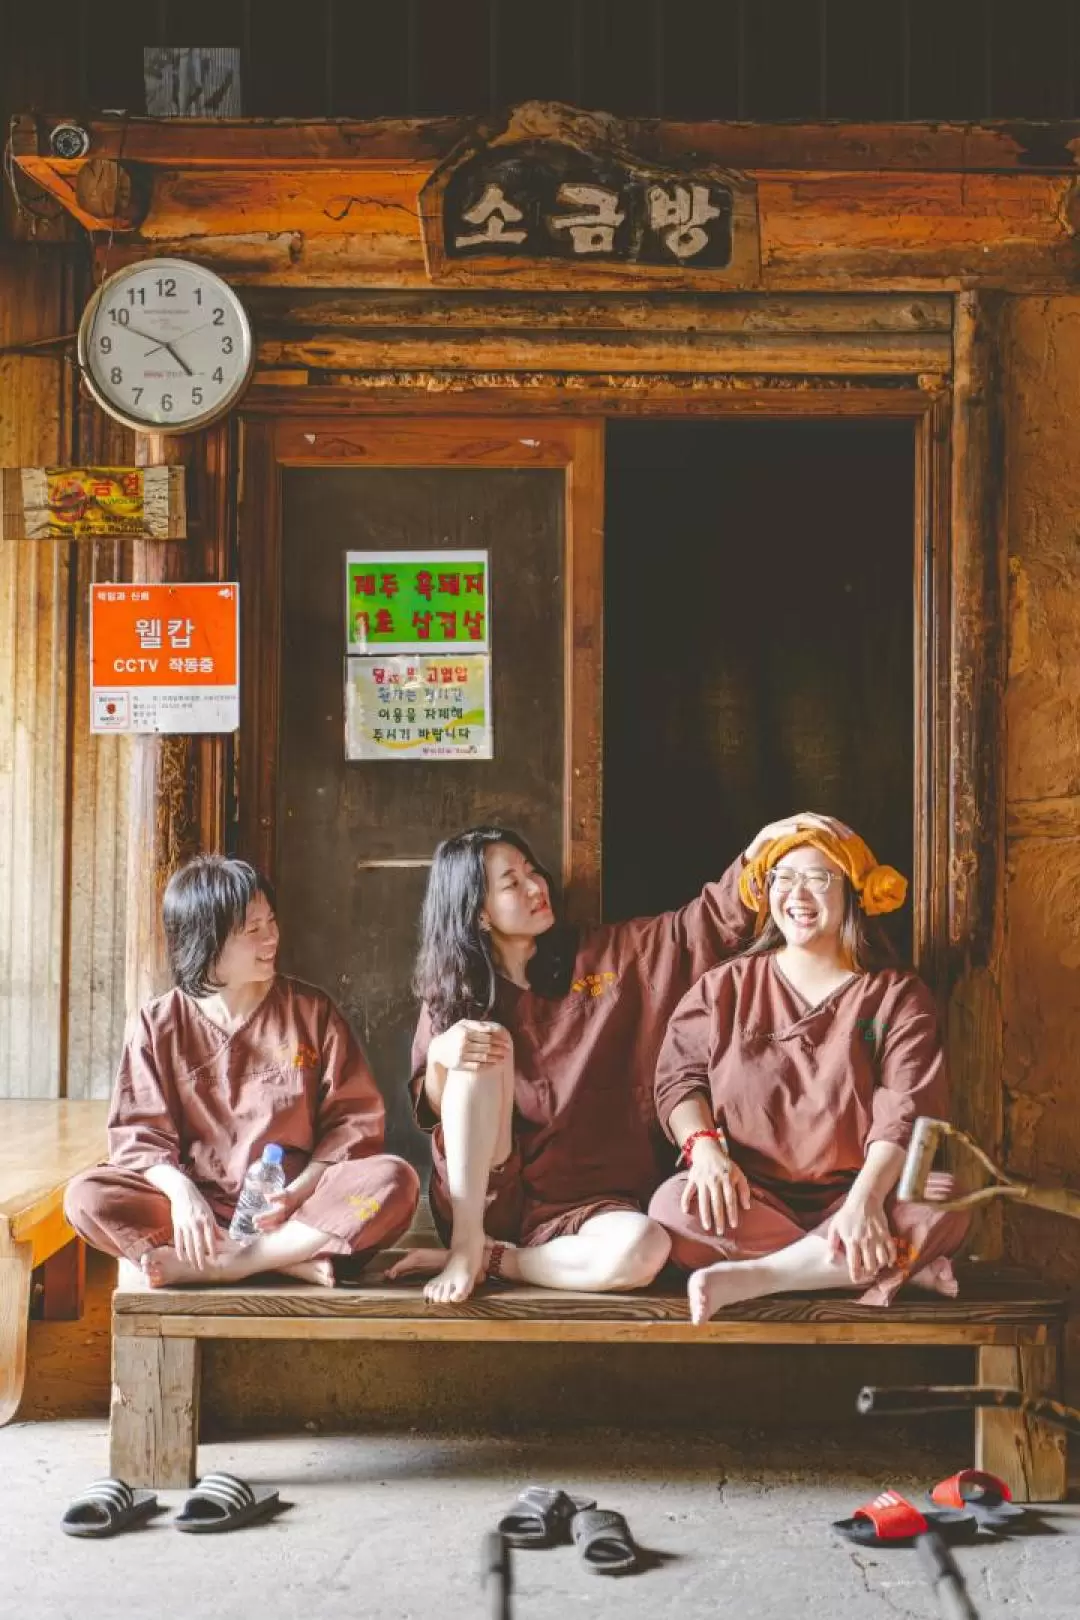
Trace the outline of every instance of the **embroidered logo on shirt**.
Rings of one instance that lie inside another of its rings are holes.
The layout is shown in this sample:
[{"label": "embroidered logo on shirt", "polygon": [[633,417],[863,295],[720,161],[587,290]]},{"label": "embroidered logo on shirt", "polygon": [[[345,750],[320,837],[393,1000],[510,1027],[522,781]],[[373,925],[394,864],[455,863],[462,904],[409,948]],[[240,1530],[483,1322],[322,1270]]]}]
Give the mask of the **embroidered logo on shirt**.
[{"label": "embroidered logo on shirt", "polygon": [[599,997],[605,994],[612,984],[616,982],[617,976],[612,972],[607,972],[600,974],[589,974],[580,979],[574,980],[571,987],[574,992],[587,993],[594,997]]},{"label": "embroidered logo on shirt", "polygon": [[370,1196],[353,1195],[348,1198],[349,1205],[355,1210],[360,1221],[365,1222],[373,1218],[381,1209],[381,1204],[379,1200]]},{"label": "embroidered logo on shirt", "polygon": [[859,1034],[869,1045],[877,1047],[880,1041],[883,1041],[889,1027],[888,1023],[883,1022],[879,1025],[871,1018],[856,1018],[856,1028]]}]

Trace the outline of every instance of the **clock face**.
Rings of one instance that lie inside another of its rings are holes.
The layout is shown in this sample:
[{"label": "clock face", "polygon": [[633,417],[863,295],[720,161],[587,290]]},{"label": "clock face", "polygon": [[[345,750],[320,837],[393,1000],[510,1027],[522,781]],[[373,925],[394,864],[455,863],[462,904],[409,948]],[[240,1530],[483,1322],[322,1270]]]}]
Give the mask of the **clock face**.
[{"label": "clock face", "polygon": [[137,430],[180,431],[203,425],[225,412],[243,389],[252,365],[251,333],[246,314],[234,291],[219,277],[197,264],[171,259],[154,259],[126,268],[105,281],[85,309],[79,332],[79,361],[91,392],[105,411]]}]

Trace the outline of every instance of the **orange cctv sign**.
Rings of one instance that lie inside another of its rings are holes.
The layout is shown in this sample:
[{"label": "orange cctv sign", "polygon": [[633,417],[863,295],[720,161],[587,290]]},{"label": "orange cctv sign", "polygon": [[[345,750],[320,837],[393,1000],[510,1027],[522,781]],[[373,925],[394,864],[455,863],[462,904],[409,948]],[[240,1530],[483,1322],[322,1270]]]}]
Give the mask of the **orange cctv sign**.
[{"label": "orange cctv sign", "polygon": [[231,583],[94,584],[91,597],[91,730],[97,732],[215,732],[235,730],[239,723],[238,680],[239,647],[238,586]]}]

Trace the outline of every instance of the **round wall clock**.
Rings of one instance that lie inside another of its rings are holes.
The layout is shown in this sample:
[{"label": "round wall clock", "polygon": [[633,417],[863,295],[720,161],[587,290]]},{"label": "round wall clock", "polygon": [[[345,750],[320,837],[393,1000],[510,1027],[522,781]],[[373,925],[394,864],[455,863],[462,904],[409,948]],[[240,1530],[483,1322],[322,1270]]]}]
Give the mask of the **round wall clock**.
[{"label": "round wall clock", "polygon": [[99,405],[117,420],[138,431],[174,432],[195,430],[220,416],[234,404],[250,377],[254,356],[249,321],[237,295],[222,278],[197,263],[169,258],[154,258],[123,268],[105,280],[86,306],[78,332],[78,358],[87,387]]}]

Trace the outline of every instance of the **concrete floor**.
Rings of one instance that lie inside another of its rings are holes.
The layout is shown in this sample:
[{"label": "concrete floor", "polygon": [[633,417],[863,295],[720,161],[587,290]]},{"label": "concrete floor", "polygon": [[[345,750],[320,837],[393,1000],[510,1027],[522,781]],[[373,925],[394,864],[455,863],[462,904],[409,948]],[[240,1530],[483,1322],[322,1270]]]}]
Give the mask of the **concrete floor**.
[{"label": "concrete floor", "polygon": [[[556,1482],[624,1511],[639,1542],[658,1556],[650,1571],[618,1581],[591,1574],[568,1547],[513,1555],[516,1620],[571,1620],[578,1615],[751,1617],[772,1620],[934,1616],[939,1612],[912,1551],[872,1552],[854,1549],[831,1534],[829,1525],[889,1483],[910,1496],[964,1461],[883,1429],[854,1444],[811,1435],[783,1439],[752,1434],[718,1441],[593,1432],[576,1438],[322,1435],[236,1439],[201,1446],[200,1470],[223,1469],[278,1487],[291,1506],[276,1522],[215,1539],[180,1536],[162,1519],[144,1530],[101,1543],[72,1540],[57,1528],[64,1506],[81,1486],[104,1473],[106,1425],[93,1419],[12,1425],[0,1433],[0,1612],[24,1620],[119,1620],[145,1612],[155,1620],[359,1620],[457,1620],[492,1613],[478,1580],[480,1539],[524,1482]],[[1075,1617],[1080,1577],[1080,1503],[1043,1510],[1046,1533],[1005,1541],[988,1538],[958,1554],[981,1617]],[[184,1493],[167,1492],[161,1500],[174,1509]]]}]

